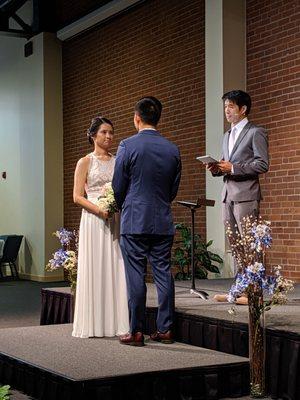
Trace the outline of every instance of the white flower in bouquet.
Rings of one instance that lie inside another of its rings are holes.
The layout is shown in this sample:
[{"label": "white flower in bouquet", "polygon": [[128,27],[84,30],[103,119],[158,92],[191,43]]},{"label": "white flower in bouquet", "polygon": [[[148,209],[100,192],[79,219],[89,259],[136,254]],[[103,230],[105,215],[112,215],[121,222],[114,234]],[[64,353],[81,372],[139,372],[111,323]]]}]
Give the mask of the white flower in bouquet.
[{"label": "white flower in bouquet", "polygon": [[112,214],[118,211],[117,205],[115,199],[111,181],[109,182],[104,185],[104,186],[101,194],[98,199],[97,205],[104,211],[106,211]]}]

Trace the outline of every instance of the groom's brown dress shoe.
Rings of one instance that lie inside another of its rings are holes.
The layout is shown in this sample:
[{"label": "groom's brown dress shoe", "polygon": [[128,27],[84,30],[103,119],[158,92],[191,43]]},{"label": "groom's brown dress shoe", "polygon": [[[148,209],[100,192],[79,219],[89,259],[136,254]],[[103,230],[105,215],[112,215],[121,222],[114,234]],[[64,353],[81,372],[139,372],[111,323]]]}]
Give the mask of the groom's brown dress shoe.
[{"label": "groom's brown dress shoe", "polygon": [[121,336],[119,338],[120,343],[126,345],[134,346],[138,346],[139,347],[144,346],[144,336],[142,332],[137,332],[133,334],[129,333]]},{"label": "groom's brown dress shoe", "polygon": [[169,344],[174,343],[174,340],[172,332],[169,330],[168,332],[162,333],[158,331],[150,335],[150,339],[154,341],[160,342],[165,344]]}]

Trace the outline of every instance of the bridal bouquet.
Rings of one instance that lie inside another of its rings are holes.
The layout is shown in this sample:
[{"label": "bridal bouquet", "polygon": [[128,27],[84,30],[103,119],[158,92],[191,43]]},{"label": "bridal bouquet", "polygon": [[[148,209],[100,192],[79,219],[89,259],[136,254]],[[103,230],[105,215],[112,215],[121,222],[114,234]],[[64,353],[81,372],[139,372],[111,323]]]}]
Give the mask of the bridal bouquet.
[{"label": "bridal bouquet", "polygon": [[98,201],[97,204],[103,211],[107,211],[111,214],[113,214],[118,211],[118,208],[115,200],[114,193],[111,182],[107,182],[103,187],[101,195],[98,197]]},{"label": "bridal bouquet", "polygon": [[[73,232],[68,230],[64,228],[61,228],[52,234],[59,239],[59,240],[62,247],[53,254],[53,258],[49,260],[49,261],[45,269],[48,271],[52,272],[62,267],[67,273],[68,279],[71,285],[71,292],[75,294],[77,275],[77,255],[78,239],[78,235],[75,231]],[[72,243],[75,243],[75,251],[71,249]]]}]

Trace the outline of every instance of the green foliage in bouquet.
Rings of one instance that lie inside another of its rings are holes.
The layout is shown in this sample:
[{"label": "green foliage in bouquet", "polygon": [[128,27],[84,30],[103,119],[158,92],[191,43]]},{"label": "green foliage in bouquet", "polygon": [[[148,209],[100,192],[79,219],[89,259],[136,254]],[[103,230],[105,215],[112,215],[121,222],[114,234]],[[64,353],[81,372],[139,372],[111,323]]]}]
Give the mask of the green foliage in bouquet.
[{"label": "green foliage in bouquet", "polygon": [[[176,245],[172,259],[172,264],[180,270],[175,274],[175,279],[180,280],[186,280],[191,278],[190,265],[191,267],[191,229],[187,227],[184,224],[180,223],[175,225],[176,230],[180,233],[180,240],[174,242]],[[220,273],[218,265],[224,264],[222,258],[208,249],[213,244],[212,240],[206,243],[202,240],[200,235],[196,234],[194,237],[195,242],[194,247],[195,276],[199,279],[207,279],[208,272]]]},{"label": "green foliage in bouquet", "polygon": [[6,386],[0,386],[0,400],[9,400],[10,396],[9,390],[10,392],[10,386],[8,385],[4,385]]}]

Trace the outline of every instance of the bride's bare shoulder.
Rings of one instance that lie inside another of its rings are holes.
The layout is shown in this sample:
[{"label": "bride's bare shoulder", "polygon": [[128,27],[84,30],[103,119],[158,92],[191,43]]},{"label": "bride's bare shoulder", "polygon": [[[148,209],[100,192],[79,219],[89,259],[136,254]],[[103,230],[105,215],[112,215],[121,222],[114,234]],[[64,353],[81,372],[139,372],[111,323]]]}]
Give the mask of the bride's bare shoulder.
[{"label": "bride's bare shoulder", "polygon": [[87,155],[79,159],[77,163],[77,168],[83,169],[87,169],[89,167],[90,159],[91,158],[90,154]]}]

